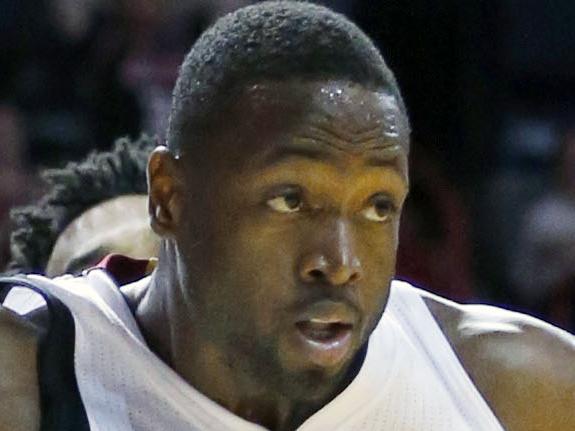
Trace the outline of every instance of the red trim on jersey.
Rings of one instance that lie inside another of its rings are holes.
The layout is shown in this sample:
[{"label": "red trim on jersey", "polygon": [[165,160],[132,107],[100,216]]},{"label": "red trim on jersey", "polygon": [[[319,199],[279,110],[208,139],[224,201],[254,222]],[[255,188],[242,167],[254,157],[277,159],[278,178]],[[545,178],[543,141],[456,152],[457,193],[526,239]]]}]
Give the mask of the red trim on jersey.
[{"label": "red trim on jersey", "polygon": [[104,257],[95,267],[106,270],[115,280],[120,285],[127,284],[139,280],[147,275],[150,263],[150,260],[146,259],[135,259],[119,254],[111,254]]}]

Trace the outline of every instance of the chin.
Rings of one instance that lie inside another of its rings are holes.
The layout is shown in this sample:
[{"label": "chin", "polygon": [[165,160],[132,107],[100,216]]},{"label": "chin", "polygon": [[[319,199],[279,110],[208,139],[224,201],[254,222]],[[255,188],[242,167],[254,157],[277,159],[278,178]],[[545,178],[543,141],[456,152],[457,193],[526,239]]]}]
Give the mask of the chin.
[{"label": "chin", "polygon": [[282,388],[281,390],[286,396],[311,401],[317,400],[324,401],[326,397],[333,395],[346,379],[356,353],[358,349],[353,349],[349,354],[342,358],[336,363],[331,363],[328,365],[318,365],[316,357],[309,358],[302,354],[293,362],[289,364],[284,363],[280,372],[282,376],[278,384]]},{"label": "chin", "polygon": [[323,400],[336,392],[346,378],[361,345],[360,331],[354,331],[338,340],[330,340],[326,343],[317,343],[306,338],[294,331],[271,338],[260,337],[258,345],[253,345],[247,357],[253,375],[258,377],[261,384],[277,390],[284,394],[287,398],[293,398],[311,401],[315,399]]},{"label": "chin", "polygon": [[281,392],[285,394],[288,398],[311,402],[316,401],[325,401],[325,398],[333,394],[336,389],[341,385],[341,369],[339,373],[324,369],[314,368],[302,372],[285,374],[281,383]]}]

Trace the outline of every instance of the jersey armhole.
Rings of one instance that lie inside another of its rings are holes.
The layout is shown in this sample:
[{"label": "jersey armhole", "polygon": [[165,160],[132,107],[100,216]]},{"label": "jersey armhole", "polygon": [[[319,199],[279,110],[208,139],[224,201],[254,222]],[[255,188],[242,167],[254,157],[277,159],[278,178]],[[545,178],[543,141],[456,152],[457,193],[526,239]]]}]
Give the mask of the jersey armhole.
[{"label": "jersey armhole", "polygon": [[[40,400],[41,422],[40,431],[89,431],[89,426],[85,410],[82,403],[75,376],[74,357],[75,333],[74,320],[69,310],[62,302],[49,292],[49,284],[36,279],[32,280],[24,276],[15,276],[11,277],[0,277],[0,303],[3,304],[10,291],[15,287],[29,289],[42,297],[46,304],[43,313],[39,307],[35,312],[44,314],[41,318],[45,323],[39,340],[38,351],[38,382],[40,394]],[[26,313],[23,317],[30,316]]]}]

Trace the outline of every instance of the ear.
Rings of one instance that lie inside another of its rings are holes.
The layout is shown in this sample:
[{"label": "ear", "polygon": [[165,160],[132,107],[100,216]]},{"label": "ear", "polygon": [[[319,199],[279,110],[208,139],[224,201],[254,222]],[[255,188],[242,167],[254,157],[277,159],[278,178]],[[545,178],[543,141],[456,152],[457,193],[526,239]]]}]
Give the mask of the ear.
[{"label": "ear", "polygon": [[179,162],[169,150],[164,146],[158,146],[152,151],[148,164],[148,207],[151,223],[152,230],[161,237],[173,237],[176,229],[181,219],[181,210],[182,206],[181,197],[181,185],[183,180]]}]

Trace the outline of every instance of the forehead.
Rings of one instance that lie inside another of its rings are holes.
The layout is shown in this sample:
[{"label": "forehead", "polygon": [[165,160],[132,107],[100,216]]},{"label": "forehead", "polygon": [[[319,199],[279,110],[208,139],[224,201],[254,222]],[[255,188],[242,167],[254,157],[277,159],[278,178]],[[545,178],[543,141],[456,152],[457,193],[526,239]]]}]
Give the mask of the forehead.
[{"label": "forehead", "polygon": [[249,86],[242,94],[239,106],[244,114],[259,117],[266,114],[284,114],[286,119],[327,123],[331,123],[350,133],[360,133],[368,129],[377,129],[385,136],[407,138],[407,123],[405,117],[399,108],[396,97],[387,92],[369,89],[361,85],[344,81],[327,80],[329,81],[295,81],[262,83]]},{"label": "forehead", "polygon": [[149,227],[146,195],[127,195],[108,200],[87,210],[69,224],[58,238],[51,254],[46,270],[48,275],[56,275],[66,272],[73,262],[82,260],[91,263],[109,253],[118,253],[136,257],[146,258],[155,255],[155,249],[157,241]]},{"label": "forehead", "polygon": [[307,138],[315,144],[322,142],[344,151],[359,152],[392,146],[400,147],[403,154],[407,155],[409,144],[409,128],[406,116],[400,109],[396,97],[383,90],[373,90],[358,84],[338,80],[310,81],[283,81],[261,82],[246,87],[238,93],[218,117],[208,145],[202,147],[212,154],[204,160],[227,163],[226,170],[249,159],[253,160],[276,147],[292,144],[295,139],[300,145],[305,146]]},{"label": "forehead", "polygon": [[335,80],[313,81],[290,80],[284,81],[259,82],[248,86],[230,96],[228,102],[213,119],[209,127],[199,130],[196,136],[187,135],[190,140],[201,140],[203,144],[194,146],[193,157],[186,158],[191,162],[187,172],[193,176],[199,176],[200,180],[219,176],[225,173],[231,174],[248,165],[252,166],[257,159],[265,158],[267,153],[295,143],[301,148],[322,146],[330,151],[340,150],[361,155],[362,152],[378,150],[386,151],[390,147],[397,147],[405,160],[409,151],[409,126],[407,118],[400,108],[396,97],[383,90],[374,90],[355,83]]}]

